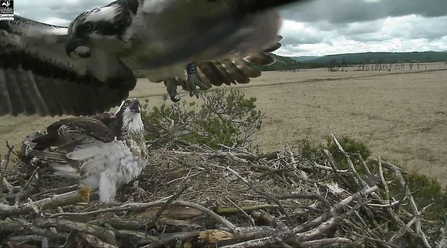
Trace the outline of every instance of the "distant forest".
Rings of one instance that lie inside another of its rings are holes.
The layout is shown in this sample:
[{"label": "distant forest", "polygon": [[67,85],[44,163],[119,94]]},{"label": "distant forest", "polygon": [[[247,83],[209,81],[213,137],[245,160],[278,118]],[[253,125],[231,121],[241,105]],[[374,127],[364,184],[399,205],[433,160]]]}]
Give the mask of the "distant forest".
[{"label": "distant forest", "polygon": [[[362,64],[384,64],[407,63],[442,62],[447,61],[447,52],[433,52],[412,52],[402,53],[380,52],[357,53],[330,55],[318,57],[311,56],[293,57],[288,57],[271,54],[276,60],[276,63],[269,66],[263,66],[255,65],[263,71],[270,71],[289,70],[302,69],[325,68],[329,68],[351,66],[358,66]],[[137,70],[133,72],[137,78],[145,78],[145,70]]]},{"label": "distant forest", "polygon": [[442,62],[447,61],[447,52],[435,52],[429,51],[427,52],[406,52],[402,53],[384,52],[353,53],[347,54],[330,55],[318,57],[286,57],[273,54],[277,62],[269,66],[258,66],[262,71],[268,71],[302,69],[327,68],[341,66],[350,66],[364,64],[379,64],[402,63],[409,63]]}]

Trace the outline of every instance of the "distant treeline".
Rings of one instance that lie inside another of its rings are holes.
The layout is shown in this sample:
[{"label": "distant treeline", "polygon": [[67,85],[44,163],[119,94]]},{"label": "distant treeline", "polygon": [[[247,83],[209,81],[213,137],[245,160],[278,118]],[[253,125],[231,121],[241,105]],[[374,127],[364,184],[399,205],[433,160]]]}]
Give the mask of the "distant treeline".
[{"label": "distant treeline", "polygon": [[430,52],[410,52],[402,53],[380,52],[359,53],[328,55],[305,61],[296,61],[294,58],[281,56],[273,54],[277,62],[269,66],[257,66],[262,70],[266,71],[285,70],[302,69],[325,68],[340,66],[349,66],[363,64],[412,63],[442,62],[447,61],[447,52]]},{"label": "distant treeline", "polygon": [[[413,62],[414,63],[439,62],[447,61],[447,52],[430,52],[410,52],[402,53],[380,52],[357,53],[330,55],[324,56],[300,62],[298,57],[294,58],[290,57],[281,56],[274,54],[270,54],[275,57],[277,62],[269,66],[256,66],[263,71],[271,71],[288,70],[303,69],[326,68],[341,66],[357,66],[360,64],[374,64],[407,63]],[[144,77],[144,70],[135,71],[136,78]]]}]

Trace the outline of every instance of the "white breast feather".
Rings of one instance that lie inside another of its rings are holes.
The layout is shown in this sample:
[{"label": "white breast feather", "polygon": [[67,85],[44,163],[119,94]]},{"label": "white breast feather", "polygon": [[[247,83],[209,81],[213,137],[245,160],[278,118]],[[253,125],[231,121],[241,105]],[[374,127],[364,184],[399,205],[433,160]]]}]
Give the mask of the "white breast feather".
[{"label": "white breast feather", "polygon": [[144,125],[142,121],[141,114],[139,113],[134,113],[129,110],[130,109],[125,109],[123,113],[123,123],[122,130],[127,130],[131,133],[140,132],[144,129]]},{"label": "white breast feather", "polygon": [[[109,143],[96,142],[81,145],[71,152],[66,155],[70,160],[80,161],[82,165],[80,168],[84,175],[80,183],[95,188],[99,188],[100,202],[108,202],[113,201],[118,186],[129,182],[138,176],[146,165],[146,160],[140,156],[141,154],[134,154],[124,141],[116,139]],[[75,171],[67,169],[68,165],[63,166],[55,164],[51,166],[58,171],[56,172],[60,175],[73,177]]]}]

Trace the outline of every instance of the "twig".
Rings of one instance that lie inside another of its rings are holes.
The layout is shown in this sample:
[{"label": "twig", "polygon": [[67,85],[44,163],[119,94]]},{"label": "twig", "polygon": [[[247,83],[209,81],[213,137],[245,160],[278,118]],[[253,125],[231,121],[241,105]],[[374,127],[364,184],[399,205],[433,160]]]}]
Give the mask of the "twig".
[{"label": "twig", "polygon": [[17,196],[15,204],[18,205],[22,199],[27,198],[27,193],[29,194],[33,194],[31,193],[33,192],[29,193],[29,191],[26,191],[31,182],[34,180],[35,176],[39,169],[40,168],[36,166],[36,167],[33,171],[31,175],[23,187],[22,190],[18,196]]},{"label": "twig", "polygon": [[[53,209],[62,206],[70,205],[75,204],[79,202],[88,202],[92,193],[92,188],[88,187],[82,186],[77,191],[64,194],[58,195],[48,198],[34,202],[35,205],[42,211],[49,209]],[[29,213],[34,212],[33,206],[29,203],[14,206],[10,206],[2,203],[0,203],[0,218],[3,219],[10,216],[20,215]]]},{"label": "twig", "polygon": [[335,246],[339,247],[341,245],[349,245],[353,243],[353,241],[349,239],[345,238],[338,237],[336,238],[329,238],[317,240],[308,241],[304,242],[301,243],[302,247],[310,248],[313,247],[326,247]]},{"label": "twig", "polygon": [[265,247],[275,247],[272,245],[282,242],[284,242],[284,239],[291,235],[287,232],[282,232],[284,233],[279,233],[278,235],[274,235],[267,237],[260,238],[242,242],[235,244],[223,246],[220,248],[244,248],[251,247],[249,248],[260,247],[258,248]]},{"label": "twig", "polygon": [[78,234],[88,243],[94,247],[103,248],[118,248],[118,246],[107,243],[101,240],[95,236],[90,234],[82,233]]},{"label": "twig", "polygon": [[156,214],[151,222],[152,224],[156,223],[164,211],[168,208],[171,203],[175,200],[186,190],[188,186],[184,185],[183,185],[180,190],[167,201],[166,202],[160,209]]},{"label": "twig", "polygon": [[80,232],[76,231],[71,231],[73,232],[70,232],[68,236],[66,238],[65,243],[61,246],[59,247],[62,248],[69,248],[75,246],[75,242],[78,234]]},{"label": "twig", "polygon": [[421,222],[419,218],[419,214],[418,208],[414,199],[407,184],[406,183],[402,175],[401,170],[397,168],[399,167],[393,165],[389,163],[382,163],[382,164],[387,166],[387,168],[391,170],[396,176],[401,185],[404,189],[405,193],[409,200],[411,209],[412,209],[414,217],[418,217],[418,218],[415,222],[416,232],[416,234],[420,235],[422,240],[425,247],[430,248],[431,248],[431,246],[428,241],[426,236],[424,232],[423,234]]},{"label": "twig", "polygon": [[31,200],[36,200],[40,197],[44,195],[52,193],[59,194],[65,193],[78,189],[78,184],[74,184],[76,185],[73,185],[65,187],[59,187],[52,189],[46,190],[33,195],[31,198],[33,199]]},{"label": "twig", "polygon": [[437,246],[435,247],[438,248],[442,248],[447,247],[447,220],[441,228],[440,227],[440,231],[441,235],[440,233],[441,238]]},{"label": "twig", "polygon": [[252,217],[257,219],[261,219],[271,224],[274,228],[278,228],[280,232],[290,232],[289,228],[282,222],[278,219],[264,212],[265,213],[262,213],[258,211],[252,211],[251,214]]},{"label": "twig", "polygon": [[289,155],[292,165],[295,169],[297,169],[299,173],[302,178],[307,179],[308,177],[308,175],[298,167],[294,157],[294,155],[291,148],[290,148],[288,144],[286,144],[285,147],[285,153]]},{"label": "twig", "polygon": [[362,238],[367,239],[371,241],[383,244],[385,246],[393,248],[399,248],[399,246],[397,246],[388,242],[382,240],[377,238],[370,237],[366,235],[362,235],[358,233],[354,232],[349,232],[349,234],[357,236]]},{"label": "twig", "polygon": [[388,186],[388,184],[385,179],[383,172],[383,168],[381,159],[382,158],[378,157],[378,164],[379,174],[380,178],[385,190],[385,201],[389,202],[390,198],[390,194]]},{"label": "twig", "polygon": [[174,241],[189,240],[193,238],[198,237],[200,234],[200,232],[184,232],[182,233],[178,233],[167,235],[163,235],[165,236],[161,238],[159,242],[155,242],[151,244],[146,245],[139,248],[153,248],[168,244],[174,242]]},{"label": "twig", "polygon": [[314,199],[320,201],[323,205],[324,207],[329,209],[331,208],[331,204],[325,198],[320,195],[314,194],[292,194],[290,195],[283,195],[276,198],[279,199],[289,199],[293,198],[302,199]]},{"label": "twig", "polygon": [[426,206],[415,216],[404,226],[394,235],[390,238],[389,242],[391,243],[395,240],[399,238],[404,235],[407,230],[409,229],[412,224],[418,221],[419,221],[420,217],[421,214],[428,208],[433,205],[433,203]]},{"label": "twig", "polygon": [[292,223],[292,221],[290,217],[278,199],[276,199],[272,196],[254,187],[253,184],[241,176],[235,171],[228,166],[225,168],[241,180],[252,189],[259,194],[272,201],[278,205],[280,210],[283,215],[285,215],[289,223]]},{"label": "twig", "polygon": [[76,231],[96,235],[101,238],[108,243],[115,246],[117,244],[115,234],[110,230],[106,228],[96,226],[79,222],[61,219],[48,219],[40,217],[34,221],[34,225],[38,227],[45,228],[54,227],[61,230],[66,231]]},{"label": "twig", "polygon": [[4,197],[3,192],[3,182],[5,174],[5,170],[6,171],[9,164],[10,154],[12,153],[14,146],[10,147],[8,141],[6,141],[6,146],[8,149],[8,151],[6,155],[1,160],[1,154],[0,157],[0,181],[1,179],[0,188],[0,205],[1,203],[5,203],[7,202]]},{"label": "twig", "polygon": [[333,140],[337,146],[339,150],[345,157],[351,170],[354,173],[355,177],[356,175],[355,180],[359,188],[365,187],[369,186],[368,185],[361,177],[355,168],[353,163],[351,159],[336,138],[334,134],[331,134],[331,136]]},{"label": "twig", "polygon": [[344,209],[347,205],[353,201],[358,199],[363,196],[367,195],[379,189],[378,188],[377,186],[374,186],[363,190],[348,197],[336,204],[328,211],[316,218],[309,222],[299,226],[295,227],[292,231],[294,233],[299,233],[310,229],[316,226],[325,221],[329,218],[333,216],[335,216]]},{"label": "twig", "polygon": [[[114,207],[96,210],[95,211],[76,213],[60,213],[49,216],[52,218],[63,216],[83,216],[109,212],[130,211],[137,211],[152,207],[157,207],[166,204],[166,200],[157,201],[146,203],[129,203]],[[201,211],[227,227],[233,231],[236,226],[227,220],[217,214],[211,210],[200,205],[191,202],[183,201],[175,201],[170,204],[175,205],[186,207],[190,207]]]},{"label": "twig", "polygon": [[59,233],[52,232],[52,231],[48,229],[44,229],[36,227],[32,224],[22,219],[16,218],[10,218],[14,221],[20,224],[25,230],[29,230],[33,233],[40,236],[45,237],[47,237],[53,239],[63,239],[67,236],[65,234]]},{"label": "twig", "polygon": [[[255,210],[259,210],[264,209],[262,210],[272,209],[272,210],[281,208],[277,205],[271,205],[265,204],[267,205],[262,205],[244,206],[240,206],[240,210],[241,209],[246,212],[254,211]],[[216,213],[223,215],[224,215],[234,214],[239,212],[241,211],[237,208],[225,207],[220,207],[220,208],[216,210]],[[302,206],[296,205],[287,205],[283,204],[284,209],[285,208],[296,209],[301,207]]]},{"label": "twig", "polygon": [[238,210],[247,218],[251,226],[256,226],[256,225],[252,217],[249,215],[240,207],[230,199],[227,196],[226,199],[227,200]]},{"label": "twig", "polygon": [[[313,167],[319,169],[329,171],[334,171],[334,168],[329,167],[327,166],[321,165],[313,161],[312,164]],[[340,173],[340,174],[349,172],[349,170],[345,169],[347,170],[341,170],[335,169],[335,172]]]}]

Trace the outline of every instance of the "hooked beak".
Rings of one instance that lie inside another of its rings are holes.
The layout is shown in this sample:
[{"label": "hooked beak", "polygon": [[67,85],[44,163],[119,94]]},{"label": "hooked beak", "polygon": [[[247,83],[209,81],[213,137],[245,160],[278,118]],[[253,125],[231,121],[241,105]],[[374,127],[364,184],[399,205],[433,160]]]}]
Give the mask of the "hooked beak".
[{"label": "hooked beak", "polygon": [[135,101],[129,108],[131,112],[138,113],[140,113],[141,112],[140,107],[140,103],[137,101]]},{"label": "hooked beak", "polygon": [[[66,54],[70,57],[72,56],[70,54],[74,51],[79,47],[84,46],[82,47],[87,47],[88,43],[88,38],[86,37],[79,37],[75,38],[69,39],[65,47]],[[81,57],[88,57],[88,53],[82,54],[83,53],[79,54]]]}]

